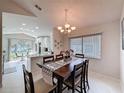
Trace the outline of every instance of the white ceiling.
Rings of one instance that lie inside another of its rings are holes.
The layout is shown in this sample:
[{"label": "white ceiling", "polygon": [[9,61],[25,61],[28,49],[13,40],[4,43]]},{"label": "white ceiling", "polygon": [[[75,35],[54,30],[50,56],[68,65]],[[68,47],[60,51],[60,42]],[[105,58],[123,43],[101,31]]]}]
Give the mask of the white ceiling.
[{"label": "white ceiling", "polygon": [[[109,23],[107,22],[115,21],[120,19],[122,9],[123,1],[124,0],[13,0],[27,10],[33,13],[38,17],[42,24],[41,27],[43,27],[46,31],[51,29],[56,26],[64,24],[64,10],[65,8],[69,9],[68,16],[68,20],[71,24],[76,26],[80,28],[80,27],[84,27],[96,25],[104,23]],[[42,9],[42,11],[38,11],[34,6],[36,4],[38,4]]]},{"label": "white ceiling", "polygon": [[[4,13],[2,14],[3,18],[2,16],[3,20],[3,25],[2,23],[3,27],[3,34],[8,34],[19,33],[23,33],[34,37],[41,36],[50,35],[50,30],[46,30],[41,23],[36,17],[32,17],[28,16],[20,15],[8,13]],[[23,25],[24,24],[26,25]]]}]

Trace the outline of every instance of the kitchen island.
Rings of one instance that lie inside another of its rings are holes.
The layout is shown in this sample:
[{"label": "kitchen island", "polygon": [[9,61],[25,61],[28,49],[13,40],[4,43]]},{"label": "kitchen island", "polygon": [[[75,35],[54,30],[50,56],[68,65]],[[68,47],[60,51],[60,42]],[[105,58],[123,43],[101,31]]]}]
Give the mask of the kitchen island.
[{"label": "kitchen island", "polygon": [[43,57],[50,56],[53,54],[42,54],[38,55],[40,54],[34,54],[36,55],[31,55],[27,57],[27,66],[26,66],[28,71],[32,72],[33,77],[34,81],[40,79],[42,76],[42,72],[40,68],[35,64],[38,62],[43,62]]}]

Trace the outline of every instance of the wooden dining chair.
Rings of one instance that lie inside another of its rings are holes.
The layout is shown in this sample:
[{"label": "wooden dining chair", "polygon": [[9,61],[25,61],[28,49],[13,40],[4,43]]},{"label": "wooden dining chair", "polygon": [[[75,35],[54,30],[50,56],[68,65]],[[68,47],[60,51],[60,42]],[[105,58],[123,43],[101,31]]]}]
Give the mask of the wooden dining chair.
[{"label": "wooden dining chair", "polygon": [[[69,88],[67,89],[72,89],[72,93],[75,93],[75,90],[79,92],[79,93],[83,93],[83,89],[84,91],[84,93],[86,93],[85,82],[83,82],[85,76],[83,72],[84,72],[83,69],[84,71],[85,63],[84,64],[83,62],[79,64],[74,66],[74,68],[71,75],[68,79],[63,82],[64,84],[65,85]],[[78,86],[80,89],[81,90],[78,90]],[[82,83],[83,83],[83,84],[82,85]],[[64,87],[64,89],[65,89],[65,88]]]},{"label": "wooden dining chair", "polygon": [[55,61],[56,59],[56,61],[64,59],[63,58],[63,54],[60,54],[56,55]]},{"label": "wooden dining chair", "polygon": [[76,53],[75,56],[76,57],[80,58],[84,58],[84,54],[78,53]]},{"label": "wooden dining chair", "polygon": [[42,79],[39,80],[35,82],[35,85],[33,81],[32,73],[27,71],[24,65],[23,66],[23,71],[24,79],[25,89],[25,93],[55,93],[56,89],[56,87],[51,85],[47,83]]},{"label": "wooden dining chair", "polygon": [[46,63],[54,61],[54,56],[52,55],[53,56],[49,56],[43,57],[43,63]]}]

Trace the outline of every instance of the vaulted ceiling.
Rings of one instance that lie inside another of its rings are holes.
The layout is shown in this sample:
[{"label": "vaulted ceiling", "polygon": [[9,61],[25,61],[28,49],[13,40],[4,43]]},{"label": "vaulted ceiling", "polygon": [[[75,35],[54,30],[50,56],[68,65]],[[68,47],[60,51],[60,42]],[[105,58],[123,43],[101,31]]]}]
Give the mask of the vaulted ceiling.
[{"label": "vaulted ceiling", "polygon": [[[69,11],[68,12],[68,20],[70,24],[74,25],[79,28],[82,27],[86,27],[110,22],[115,21],[120,19],[122,9],[123,1],[124,0],[14,0],[16,3],[20,5],[25,9],[31,12],[36,15],[41,23],[41,27],[42,27],[46,30],[50,30],[54,27],[64,24],[64,9],[66,9],[66,7]],[[37,4],[42,8],[42,11],[37,10],[34,6]]]}]

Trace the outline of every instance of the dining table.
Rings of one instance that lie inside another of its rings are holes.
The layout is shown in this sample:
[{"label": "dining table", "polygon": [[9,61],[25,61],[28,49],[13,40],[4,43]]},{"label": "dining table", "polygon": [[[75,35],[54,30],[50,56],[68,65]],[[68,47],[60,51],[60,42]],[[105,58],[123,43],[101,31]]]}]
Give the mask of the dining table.
[{"label": "dining table", "polygon": [[[41,70],[46,72],[44,74],[48,73],[51,78],[52,78],[53,74],[54,76],[57,80],[57,93],[62,93],[63,87],[63,81],[67,79],[71,74],[73,70],[74,66],[74,65],[79,64],[82,62],[86,62],[84,61],[89,59],[85,58],[79,58],[72,56],[74,57],[70,57],[70,58],[58,61],[49,62],[47,63],[39,62],[35,63],[41,68],[43,69]],[[86,93],[86,90],[83,91]]]}]

